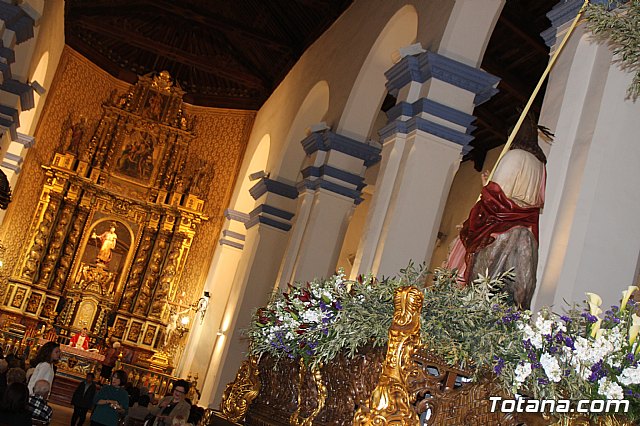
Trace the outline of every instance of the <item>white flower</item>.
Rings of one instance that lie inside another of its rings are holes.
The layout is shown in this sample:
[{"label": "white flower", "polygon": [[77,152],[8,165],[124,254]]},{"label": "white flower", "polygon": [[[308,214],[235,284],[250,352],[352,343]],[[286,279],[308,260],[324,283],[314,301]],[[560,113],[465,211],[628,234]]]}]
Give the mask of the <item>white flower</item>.
[{"label": "white flower", "polygon": [[562,377],[562,371],[558,363],[557,359],[553,356],[547,353],[543,353],[540,358],[540,362],[547,376],[551,381],[555,382],[559,382]]},{"label": "white flower", "polygon": [[640,384],[640,368],[636,367],[628,367],[622,371],[621,375],[618,376],[618,379],[623,385],[628,386],[633,384],[635,385]]},{"label": "white flower", "polygon": [[526,362],[528,363],[520,364],[518,365],[515,370],[515,381],[522,384],[531,373],[532,372],[532,368],[531,363]]},{"label": "white flower", "polygon": [[320,323],[322,319],[322,314],[320,311],[313,309],[310,309],[303,311],[301,316],[303,321],[307,323]]},{"label": "white flower", "polygon": [[554,323],[552,320],[547,320],[542,317],[543,316],[539,316],[537,317],[535,325],[537,329],[538,329],[540,334],[545,335],[551,335],[552,333],[552,327]]},{"label": "white flower", "polygon": [[622,387],[618,384],[609,380],[607,377],[602,377],[598,382],[599,386],[598,391],[599,394],[604,396],[608,399],[623,399],[623,391]]},{"label": "white flower", "polygon": [[523,329],[523,333],[524,337],[523,340],[530,340],[531,344],[537,349],[540,349],[542,346],[542,336],[540,333],[536,333],[529,325],[525,325]]}]

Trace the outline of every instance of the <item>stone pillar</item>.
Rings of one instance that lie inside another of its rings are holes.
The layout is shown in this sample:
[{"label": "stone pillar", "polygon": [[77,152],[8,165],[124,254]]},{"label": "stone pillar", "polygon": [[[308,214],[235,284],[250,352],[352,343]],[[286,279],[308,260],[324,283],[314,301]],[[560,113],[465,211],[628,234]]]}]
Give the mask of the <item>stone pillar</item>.
[{"label": "stone pillar", "polygon": [[312,164],[302,170],[303,181],[298,184],[300,191],[295,225],[292,231],[278,282],[280,288],[285,288],[288,283],[311,280],[316,277],[325,277],[334,273],[346,231],[355,206],[362,201],[361,191],[364,187],[364,174],[367,168],[380,160],[380,148],[337,134],[329,130],[313,132],[301,142]]},{"label": "stone pillar", "polygon": [[[619,303],[621,292],[630,284],[637,284],[640,248],[640,200],[634,196],[640,176],[640,169],[637,165],[640,154],[637,136],[640,132],[640,103],[626,100],[626,90],[633,77],[620,69],[607,45],[594,42],[581,23],[565,47],[551,73],[540,121],[556,134],[548,156],[546,201],[540,222],[540,252],[538,270],[539,285],[534,301],[534,309],[553,304],[560,310],[564,301],[579,302],[585,298],[584,292],[594,292],[602,295],[604,307]],[[553,26],[542,35],[554,51],[583,2],[578,0],[562,1],[548,14]]]},{"label": "stone pillar", "polygon": [[205,391],[210,395],[207,401],[217,407],[227,383],[231,382],[245,357],[248,348],[242,332],[249,325],[253,311],[267,303],[273,291],[285,250],[294,215],[298,193],[295,187],[275,180],[262,179],[249,191],[256,201],[256,207],[249,215],[249,219],[246,223],[246,236],[244,246],[222,319],[207,376],[205,380]]},{"label": "stone pillar", "polygon": [[469,134],[474,128],[471,124],[476,118],[469,114],[475,106],[487,100],[497,92],[495,88],[499,79],[483,71],[431,52],[424,52],[417,55],[404,57],[386,73],[388,90],[398,98],[398,104],[388,111],[389,122],[380,132],[383,143],[382,162],[363,237],[360,243],[351,276],[371,272],[377,275],[393,276],[411,260],[418,264],[430,260],[451,183],[463,152],[472,138]]},{"label": "stone pillar", "polygon": [[208,291],[211,296],[207,311],[203,319],[198,315],[194,320],[186,347],[177,371],[179,376],[183,377],[190,373],[197,374],[200,379],[201,399],[205,401],[209,400],[211,392],[211,380],[201,381],[212,376],[206,376],[213,359],[213,347],[215,347],[231,288],[244,248],[246,229],[244,225],[249,219],[249,214],[229,209],[224,212],[226,219],[219,242],[220,246],[215,252],[204,287],[204,291]]}]

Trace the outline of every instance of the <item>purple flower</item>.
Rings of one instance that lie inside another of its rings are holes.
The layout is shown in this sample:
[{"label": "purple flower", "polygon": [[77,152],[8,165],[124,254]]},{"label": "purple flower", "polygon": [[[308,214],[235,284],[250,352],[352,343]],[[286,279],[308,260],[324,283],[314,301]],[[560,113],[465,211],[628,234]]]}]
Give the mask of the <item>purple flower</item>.
[{"label": "purple flower", "polygon": [[342,310],[342,306],[340,301],[338,300],[336,300],[333,304],[335,309],[339,311]]},{"label": "purple flower", "polygon": [[567,336],[564,341],[566,346],[572,349],[573,350],[575,350],[574,342],[571,337]]},{"label": "purple flower", "polygon": [[572,319],[569,317],[564,315],[559,318],[564,321],[566,324],[567,322],[567,324],[572,322]]},{"label": "purple flower", "polygon": [[591,367],[591,373],[587,380],[590,382],[596,382],[601,378],[605,376],[606,376],[606,372],[603,367],[603,362],[604,361],[600,360]]},{"label": "purple flower", "polygon": [[625,358],[629,363],[633,363],[635,360],[634,354],[632,353],[628,353]]},{"label": "purple flower", "polygon": [[503,368],[504,368],[505,364],[505,360],[499,357],[495,356],[494,357],[494,361],[495,359],[496,363],[493,368],[494,373],[498,375],[500,375]]},{"label": "purple flower", "polygon": [[588,312],[583,312],[581,315],[582,317],[586,319],[587,322],[592,323],[596,323],[598,319],[596,316],[592,315]]}]

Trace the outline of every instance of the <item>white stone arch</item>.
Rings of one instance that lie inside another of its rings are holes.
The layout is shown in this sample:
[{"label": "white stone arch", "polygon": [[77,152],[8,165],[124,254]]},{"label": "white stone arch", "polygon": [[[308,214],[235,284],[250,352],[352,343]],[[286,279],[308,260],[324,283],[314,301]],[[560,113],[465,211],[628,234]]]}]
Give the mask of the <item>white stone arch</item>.
[{"label": "white stone arch", "polygon": [[266,133],[260,140],[255,149],[249,158],[251,158],[247,167],[244,175],[240,180],[240,186],[238,194],[232,209],[241,212],[247,213],[253,209],[254,205],[254,201],[249,192],[249,190],[256,182],[250,180],[250,174],[260,171],[266,171],[271,147],[271,139],[270,134]]},{"label": "white stone arch", "polygon": [[506,0],[462,0],[455,3],[438,49],[438,53],[449,58],[476,68],[480,65],[490,38],[504,4]]},{"label": "white stone arch", "polygon": [[342,135],[364,142],[370,134],[386,92],[385,84],[386,80],[384,73],[393,65],[392,56],[399,48],[414,43],[417,37],[418,23],[418,13],[413,5],[405,5],[390,18],[371,48],[359,72],[339,123],[336,132]]},{"label": "white stone arch", "polygon": [[[387,91],[385,86],[386,78],[384,74],[393,64],[392,55],[400,48],[416,42],[418,27],[418,15],[416,9],[411,5],[405,5],[396,12],[389,20],[372,46],[359,72],[337,129],[337,133],[362,141],[366,140],[379,124],[380,108]],[[351,271],[351,266],[363,231],[365,227],[367,213],[370,206],[372,189],[378,170],[378,164],[367,172],[366,182],[368,186],[362,196],[364,201],[356,207],[346,232],[336,267],[343,268],[348,276]]]},{"label": "white stone arch", "polygon": [[323,121],[329,107],[329,85],[325,79],[316,83],[306,96],[299,109],[293,121],[286,139],[285,147],[281,156],[281,161],[277,167],[272,170],[272,174],[290,183],[296,182],[306,155],[300,143],[307,136],[307,129],[312,125]]}]

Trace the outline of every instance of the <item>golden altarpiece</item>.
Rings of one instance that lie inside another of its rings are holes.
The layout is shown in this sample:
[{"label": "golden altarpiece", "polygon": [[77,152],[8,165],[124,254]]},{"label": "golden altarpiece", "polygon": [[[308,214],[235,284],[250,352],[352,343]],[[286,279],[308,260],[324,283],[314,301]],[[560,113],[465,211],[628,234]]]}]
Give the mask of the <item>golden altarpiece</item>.
[{"label": "golden altarpiece", "polygon": [[52,164],[43,166],[46,178],[30,228],[30,239],[21,261],[11,275],[1,309],[20,315],[40,327],[50,326],[64,336],[86,327],[95,342],[120,341],[135,353],[135,359],[146,359],[155,351],[164,351],[170,358],[175,354],[164,346],[175,340],[177,313],[188,311],[191,301],[184,301],[177,285],[199,223],[208,219],[202,214],[207,186],[213,177],[213,170],[203,162],[190,157],[189,143],[195,138],[193,121],[183,112],[182,90],[173,83],[168,73],[162,72],[155,76],[143,76],[125,95],[118,97],[115,92],[103,105],[101,118],[92,134],[87,134],[86,119],[80,118],[76,124],[66,123]]}]

